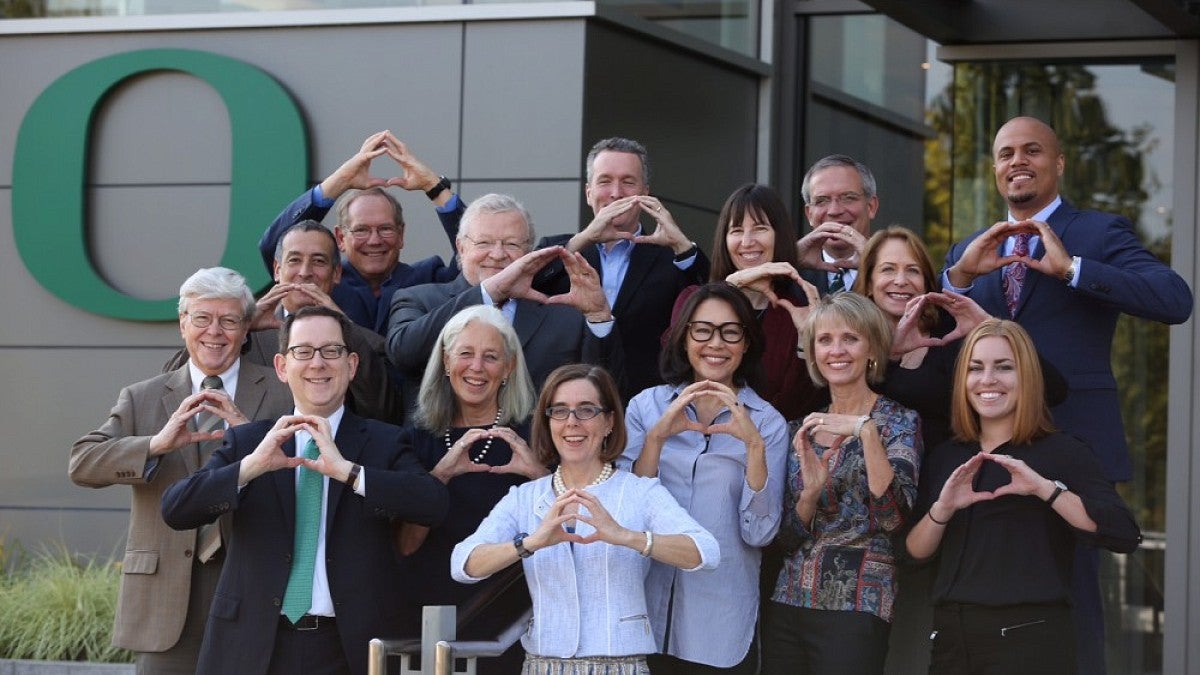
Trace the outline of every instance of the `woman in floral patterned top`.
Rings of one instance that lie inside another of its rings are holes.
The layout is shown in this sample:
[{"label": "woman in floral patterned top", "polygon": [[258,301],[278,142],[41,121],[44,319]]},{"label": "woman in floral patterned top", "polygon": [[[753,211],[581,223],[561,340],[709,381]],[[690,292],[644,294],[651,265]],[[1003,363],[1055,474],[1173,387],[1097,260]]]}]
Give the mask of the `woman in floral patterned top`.
[{"label": "woman in floral patterned top", "polygon": [[789,554],[763,616],[764,674],[883,673],[896,588],[896,567],[891,535],[900,530],[915,503],[918,468],[922,449],[918,414],[874,393],[869,385],[879,383],[887,365],[891,335],[887,319],[869,299],[849,292],[826,296],[812,309],[802,337],[812,381],[829,387],[832,404],[794,423],[793,453],[789,454],[783,522],[777,540]]}]

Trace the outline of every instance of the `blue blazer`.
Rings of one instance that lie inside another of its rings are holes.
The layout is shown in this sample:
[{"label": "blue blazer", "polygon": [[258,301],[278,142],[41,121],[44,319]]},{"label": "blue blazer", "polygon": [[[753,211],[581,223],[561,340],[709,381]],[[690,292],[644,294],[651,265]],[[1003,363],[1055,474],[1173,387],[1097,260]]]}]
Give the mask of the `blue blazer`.
[{"label": "blue blazer", "polygon": [[[1068,383],[1067,400],[1052,409],[1055,425],[1089,443],[1109,480],[1124,481],[1132,479],[1132,468],[1120,413],[1120,404],[1111,364],[1111,350],[1117,318],[1122,313],[1174,325],[1189,319],[1194,298],[1185,280],[1141,245],[1130,221],[1118,215],[1077,209],[1065,201],[1048,217],[1048,224],[1061,240],[1068,254],[1082,258],[1077,287],[1028,269],[1014,319],[1028,331],[1041,355],[1059,369]],[[1002,288],[1002,269],[977,278],[967,294],[992,315],[1009,319]],[[952,266],[980,231],[952,246],[946,255],[945,268]],[[1039,241],[1033,257],[1044,256],[1044,245]]]},{"label": "blue blazer", "polygon": [[[291,565],[295,519],[295,470],[279,470],[258,477],[238,491],[239,461],[252,452],[275,423],[269,420],[227,429],[224,443],[202,470],[172,485],[163,496],[162,511],[165,522],[174,529],[190,529],[216,520],[223,513],[232,513],[232,537],[208,619],[197,668],[199,674],[266,673],[270,660]],[[449,505],[447,488],[423,470],[409,444],[401,442],[401,428],[345,412],[334,441],[345,458],[364,467],[366,497],[361,497],[339,481],[329,480],[325,530],[327,575],[343,649],[352,673],[363,675],[367,672],[367,644],[372,637],[399,637],[404,587],[392,544],[391,518],[434,526],[443,519]],[[284,453],[295,455],[294,440],[283,445]]]}]

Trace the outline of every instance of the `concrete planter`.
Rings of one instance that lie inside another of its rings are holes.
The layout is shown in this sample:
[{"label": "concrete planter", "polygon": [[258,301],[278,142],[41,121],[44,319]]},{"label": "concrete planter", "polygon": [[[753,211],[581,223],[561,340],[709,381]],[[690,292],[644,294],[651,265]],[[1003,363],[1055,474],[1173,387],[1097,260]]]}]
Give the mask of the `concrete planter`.
[{"label": "concrete planter", "polygon": [[80,662],[0,659],[0,675],[134,675],[136,669],[134,664],[119,664]]}]

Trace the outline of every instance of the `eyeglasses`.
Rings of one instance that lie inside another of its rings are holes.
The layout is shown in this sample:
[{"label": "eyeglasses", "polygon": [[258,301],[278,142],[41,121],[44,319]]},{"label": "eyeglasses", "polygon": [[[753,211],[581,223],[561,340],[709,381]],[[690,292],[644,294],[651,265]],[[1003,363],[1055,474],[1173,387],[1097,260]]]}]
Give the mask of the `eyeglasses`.
[{"label": "eyeglasses", "polygon": [[546,408],[545,413],[549,418],[560,421],[566,421],[572,413],[578,421],[584,421],[592,419],[603,413],[610,412],[607,408],[591,405],[583,405],[576,408],[570,408],[566,406],[553,406]]},{"label": "eyeglasses", "polygon": [[[185,312],[190,324],[197,328],[206,328],[210,326],[215,318],[212,315],[204,313],[197,313]],[[243,326],[244,320],[238,317],[230,315],[227,315],[216,318],[218,325],[222,330],[231,331],[238,330]]]},{"label": "eyeglasses", "polygon": [[745,325],[738,322],[728,322],[717,325],[706,321],[692,321],[687,324],[688,334],[692,339],[698,342],[708,342],[715,334],[719,334],[722,341],[731,344],[742,342],[745,336]]},{"label": "eyeglasses", "polygon": [[849,208],[855,206],[861,202],[864,198],[862,194],[855,192],[847,192],[833,197],[827,196],[821,196],[814,198],[811,202],[811,206],[818,208],[828,208],[833,202],[837,202],[842,208]]},{"label": "eyeglasses", "polygon": [[309,345],[301,345],[288,347],[286,351],[290,353],[295,359],[305,361],[314,359],[315,354],[320,353],[321,357],[326,360],[335,360],[340,358],[349,351],[347,345],[335,344],[329,344],[318,347],[314,347]]},{"label": "eyeglasses", "polygon": [[398,237],[400,229],[397,225],[382,225],[373,227],[369,226],[357,226],[348,230],[353,239],[361,241],[369,239],[373,233],[378,235],[380,239],[387,240],[391,240]]},{"label": "eyeglasses", "polygon": [[468,235],[463,235],[463,238],[471,242],[474,249],[480,251],[488,251],[493,250],[496,246],[500,246],[503,251],[510,254],[524,253],[527,242],[507,241],[483,239],[476,240]]}]

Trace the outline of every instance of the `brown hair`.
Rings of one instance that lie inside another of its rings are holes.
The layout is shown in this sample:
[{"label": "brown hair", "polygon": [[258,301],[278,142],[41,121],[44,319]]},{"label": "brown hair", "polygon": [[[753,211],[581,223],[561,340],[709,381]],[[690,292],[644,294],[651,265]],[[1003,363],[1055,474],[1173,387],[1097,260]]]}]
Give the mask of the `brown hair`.
[{"label": "brown hair", "polygon": [[[796,249],[797,236],[795,227],[782,200],[776,191],[769,186],[751,183],[741,186],[728,197],[719,215],[713,242],[710,281],[721,282],[737,270],[729,253],[726,237],[732,226],[741,224],[747,213],[760,217],[775,231],[774,248],[772,252],[772,261],[789,263],[798,270],[798,259]],[[777,293],[785,293],[792,283],[790,279],[780,279],[772,284]]]},{"label": "brown hair", "polygon": [[965,441],[979,441],[981,427],[978,414],[970,403],[966,383],[974,348],[985,337],[998,337],[1007,341],[1013,353],[1018,383],[1017,398],[1014,414],[1012,444],[1023,445],[1055,431],[1045,400],[1043,376],[1037,352],[1027,332],[1018,324],[1012,321],[992,318],[982,322],[965,338],[956,364],[951,406],[951,425],[955,438]]},{"label": "brown hair", "polygon": [[700,304],[705,300],[716,299],[727,303],[743,326],[746,349],[733,375],[733,381],[736,386],[748,386],[755,390],[761,380],[761,363],[765,345],[765,334],[749,301],[740,290],[721,280],[701,286],[685,302],[669,329],[666,343],[660,353],[660,373],[666,383],[674,385],[691,384],[695,379],[695,371],[687,356],[688,325]]},{"label": "brown hair", "polygon": [[554,444],[550,431],[550,419],[546,412],[553,402],[558,389],[564,383],[585,378],[596,388],[600,399],[597,403],[608,410],[603,414],[611,415],[612,428],[601,449],[599,459],[604,462],[611,462],[623,454],[627,439],[623,408],[618,390],[612,376],[604,368],[588,364],[568,364],[557,368],[547,377],[532,416],[531,447],[540,463],[549,466],[560,463],[560,456]]},{"label": "brown hair", "polygon": [[[863,296],[870,297],[874,274],[874,269],[878,261],[880,249],[890,240],[899,240],[905,243],[910,253],[920,267],[926,293],[940,291],[941,285],[926,246],[919,236],[907,228],[893,224],[875,233],[866,243],[859,268],[861,272],[856,278],[853,290]],[[922,312],[919,322],[920,329],[926,333],[931,333],[939,323],[938,308],[931,303],[927,303]]]}]

